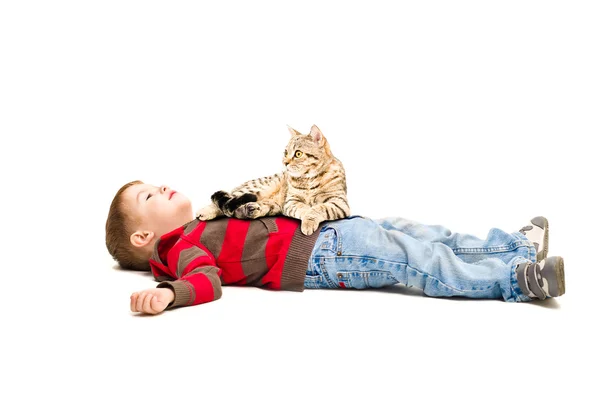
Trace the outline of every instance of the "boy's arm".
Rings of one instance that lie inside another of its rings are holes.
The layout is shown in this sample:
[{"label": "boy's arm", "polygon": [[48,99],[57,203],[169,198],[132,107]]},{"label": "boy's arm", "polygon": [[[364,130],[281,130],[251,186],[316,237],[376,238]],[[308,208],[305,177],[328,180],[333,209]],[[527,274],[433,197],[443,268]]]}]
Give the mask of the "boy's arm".
[{"label": "boy's arm", "polygon": [[209,302],[220,298],[222,294],[220,275],[221,271],[216,265],[214,257],[211,253],[184,239],[178,242],[169,252],[167,256],[168,270],[174,281],[163,281],[156,286],[160,289],[165,288],[170,289],[174,295],[174,299],[166,308],[195,305]]},{"label": "boy's arm", "polygon": [[221,282],[219,277],[220,269],[213,265],[203,264],[198,263],[195,267],[194,265],[191,270],[183,274],[178,280],[172,281],[164,281],[158,284],[156,288],[169,288],[174,294],[174,298],[172,302],[168,307],[170,308],[174,307],[195,305],[209,302],[220,298],[222,294]]}]

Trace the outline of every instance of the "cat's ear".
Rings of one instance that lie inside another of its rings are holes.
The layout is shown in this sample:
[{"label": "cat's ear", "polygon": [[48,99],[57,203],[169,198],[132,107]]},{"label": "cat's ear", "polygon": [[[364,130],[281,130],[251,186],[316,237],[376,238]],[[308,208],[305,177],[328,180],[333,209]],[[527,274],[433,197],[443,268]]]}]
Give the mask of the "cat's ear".
[{"label": "cat's ear", "polygon": [[321,147],[324,143],[324,137],[320,129],[315,125],[314,124],[311,128],[309,135],[313,140],[316,143]]},{"label": "cat's ear", "polygon": [[302,134],[288,125],[287,126],[289,131],[292,137],[295,136],[300,135]]}]

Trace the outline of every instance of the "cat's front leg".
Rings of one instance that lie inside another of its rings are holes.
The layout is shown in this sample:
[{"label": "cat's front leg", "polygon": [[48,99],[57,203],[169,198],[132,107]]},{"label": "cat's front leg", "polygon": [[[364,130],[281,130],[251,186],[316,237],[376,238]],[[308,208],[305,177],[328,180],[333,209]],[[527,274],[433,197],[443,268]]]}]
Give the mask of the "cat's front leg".
[{"label": "cat's front leg", "polygon": [[306,235],[310,235],[314,233],[317,229],[320,223],[326,219],[320,212],[313,209],[309,209],[311,210],[305,212],[301,218],[301,229],[302,233]]},{"label": "cat's front leg", "polygon": [[211,203],[211,204],[200,209],[196,211],[195,216],[196,214],[196,218],[202,221],[205,221],[213,219],[223,215],[223,212],[213,203]]},{"label": "cat's front leg", "polygon": [[345,218],[349,216],[350,210],[345,200],[341,199],[339,200],[333,200],[327,203],[316,204],[307,211],[303,213],[300,219],[302,220],[302,232],[306,235],[312,234],[318,227],[320,223],[326,220],[333,220]]},{"label": "cat's front leg", "polygon": [[299,201],[291,200],[284,205],[283,214],[297,219],[301,220],[301,230],[304,235],[311,235],[317,229],[319,225],[325,218],[320,212],[313,209],[307,204]]},{"label": "cat's front leg", "polygon": [[273,200],[261,200],[258,202],[250,202],[243,205],[237,208],[234,212],[234,217],[241,219],[255,219],[261,217],[278,215],[282,213],[281,205]]},{"label": "cat's front leg", "polygon": [[326,203],[315,204],[312,208],[316,211],[322,214],[325,220],[333,220],[342,219],[350,216],[350,209],[345,198],[339,197],[331,200]]}]

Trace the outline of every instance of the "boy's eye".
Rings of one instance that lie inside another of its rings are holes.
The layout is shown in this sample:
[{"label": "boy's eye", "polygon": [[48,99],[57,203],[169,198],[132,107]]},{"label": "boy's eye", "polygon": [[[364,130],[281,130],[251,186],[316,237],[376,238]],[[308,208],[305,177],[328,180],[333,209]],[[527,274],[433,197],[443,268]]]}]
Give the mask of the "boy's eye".
[{"label": "boy's eye", "polygon": [[303,153],[304,152],[302,152],[298,150],[297,150],[294,155],[295,155],[296,158],[298,158],[302,157]]},{"label": "boy's eye", "polygon": [[148,194],[147,199],[145,200],[147,200],[152,197],[152,194]]}]

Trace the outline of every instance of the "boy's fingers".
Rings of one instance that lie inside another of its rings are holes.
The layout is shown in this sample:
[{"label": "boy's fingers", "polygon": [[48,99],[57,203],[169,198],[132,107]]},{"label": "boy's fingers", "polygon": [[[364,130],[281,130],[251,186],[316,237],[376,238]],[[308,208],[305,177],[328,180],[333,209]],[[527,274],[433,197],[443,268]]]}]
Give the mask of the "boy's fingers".
[{"label": "boy's fingers", "polygon": [[151,309],[153,312],[154,315],[160,311],[159,307],[158,298],[155,296],[153,296],[150,303]]},{"label": "boy's fingers", "polygon": [[151,303],[153,309],[155,313],[158,313],[163,311],[165,306],[163,302],[161,301],[159,301],[158,297],[154,297],[154,298]]},{"label": "boy's fingers", "polygon": [[144,301],[143,308],[144,313],[150,314],[154,314],[154,312],[151,306],[151,302],[154,297],[155,296],[151,294],[147,294],[145,297]]},{"label": "boy's fingers", "polygon": [[136,312],[136,306],[137,294],[132,294],[130,297],[130,309],[132,312]]},{"label": "boy's fingers", "polygon": [[143,294],[143,299],[141,299],[141,301],[138,306],[139,306],[140,313],[141,312],[145,313],[146,311],[148,296],[147,294]]},{"label": "boy's fingers", "polygon": [[141,292],[137,299],[136,306],[136,311],[139,312],[143,312],[143,305],[147,294],[145,292]]},{"label": "boy's fingers", "polygon": [[162,301],[160,301],[158,296],[151,292],[146,291],[142,291],[133,293],[130,297],[130,310],[133,312],[138,312],[150,314],[156,314],[162,312],[168,304]]}]

